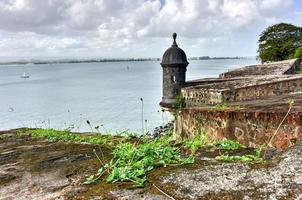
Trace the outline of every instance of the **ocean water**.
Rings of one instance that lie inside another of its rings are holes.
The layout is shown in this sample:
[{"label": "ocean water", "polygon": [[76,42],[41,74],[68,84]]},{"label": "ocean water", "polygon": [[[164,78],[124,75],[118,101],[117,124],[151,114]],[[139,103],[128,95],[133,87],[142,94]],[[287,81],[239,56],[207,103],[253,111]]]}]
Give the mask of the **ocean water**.
[{"label": "ocean water", "polygon": [[[160,112],[159,102],[161,101],[162,89],[162,70],[159,61],[145,61],[143,62],[119,62],[97,63],[62,64],[32,65],[4,65],[0,66],[0,130],[6,130],[21,127],[34,127],[62,129],[74,127],[73,131],[85,132],[91,130],[86,121],[89,120],[92,126],[100,126],[100,131],[122,131],[128,129],[135,132],[140,132],[142,125],[141,115],[142,111],[142,103],[139,98],[143,98],[143,108],[144,120],[148,121],[143,125],[151,130],[155,127],[167,122],[170,118],[169,114]],[[256,59],[203,60],[190,61],[187,71],[187,80],[191,80],[208,77],[216,77],[221,73],[238,67],[257,63]],[[23,79],[20,77],[24,71],[31,75],[29,79]]]}]

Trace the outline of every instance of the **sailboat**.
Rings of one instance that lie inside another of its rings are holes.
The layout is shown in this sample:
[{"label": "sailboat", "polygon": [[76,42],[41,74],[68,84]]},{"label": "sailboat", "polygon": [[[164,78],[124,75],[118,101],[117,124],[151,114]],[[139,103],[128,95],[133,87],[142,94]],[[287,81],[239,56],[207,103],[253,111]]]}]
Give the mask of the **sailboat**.
[{"label": "sailboat", "polygon": [[30,78],[30,77],[29,73],[26,73],[26,66],[31,65],[32,65],[32,63],[28,63],[24,65],[24,71],[22,75],[19,77],[26,79],[26,78]]},{"label": "sailboat", "polygon": [[21,78],[30,78],[29,74],[25,73],[27,72],[22,72],[24,73],[21,75]]}]

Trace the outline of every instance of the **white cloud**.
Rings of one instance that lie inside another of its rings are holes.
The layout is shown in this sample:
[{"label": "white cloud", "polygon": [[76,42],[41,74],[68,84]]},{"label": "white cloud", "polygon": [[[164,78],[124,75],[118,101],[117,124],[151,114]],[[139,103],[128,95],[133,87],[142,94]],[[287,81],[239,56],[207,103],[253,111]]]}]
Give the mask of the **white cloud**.
[{"label": "white cloud", "polygon": [[293,0],[264,0],[260,1],[260,8],[264,10],[276,10],[274,11],[278,10],[283,9],[283,8],[288,6],[293,3]]},{"label": "white cloud", "polygon": [[[89,55],[90,53],[102,56],[136,56],[158,56],[158,50],[168,46],[163,38],[170,38],[171,33],[175,31],[179,34],[184,47],[193,45],[196,50],[195,54],[202,52],[197,52],[198,48],[205,48],[210,44],[209,52],[215,52],[215,48],[228,48],[228,44],[236,44],[235,35],[251,35],[252,31],[256,39],[259,30],[273,22],[277,22],[281,19],[290,19],[287,14],[293,4],[293,0],[170,0],[166,0],[164,4],[159,0],[44,0],[0,0],[0,50],[6,54],[14,55],[24,51],[30,54],[67,54],[80,53]],[[251,44],[251,52],[255,52],[255,44]],[[241,53],[239,45],[237,52]],[[241,37],[241,44],[245,39]],[[199,43],[198,41],[209,41]],[[121,49],[130,51],[119,51]]]}]

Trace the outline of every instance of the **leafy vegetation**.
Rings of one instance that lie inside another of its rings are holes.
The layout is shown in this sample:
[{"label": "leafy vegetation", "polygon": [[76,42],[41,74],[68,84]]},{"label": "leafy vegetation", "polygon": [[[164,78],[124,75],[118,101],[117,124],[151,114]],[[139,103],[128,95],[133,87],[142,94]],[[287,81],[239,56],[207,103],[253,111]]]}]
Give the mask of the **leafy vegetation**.
[{"label": "leafy vegetation", "polygon": [[189,149],[191,152],[191,154],[195,154],[197,150],[201,148],[202,147],[208,147],[212,146],[212,143],[209,138],[206,134],[200,134],[197,136],[193,138],[195,139],[186,140],[182,142],[185,149]]},{"label": "leafy vegetation", "polygon": [[[84,184],[92,184],[99,180],[103,180],[109,183],[122,182],[132,182],[137,187],[143,187],[147,179],[146,178],[147,173],[152,170],[159,167],[175,166],[193,163],[198,149],[203,148],[219,149],[228,151],[243,148],[238,142],[230,140],[224,140],[220,141],[211,139],[205,134],[200,134],[192,140],[186,140],[179,143],[173,140],[170,133],[155,139],[147,137],[136,137],[132,132],[128,131],[122,132],[119,136],[101,135],[92,135],[85,136],[73,133],[68,130],[64,130],[60,131],[52,129],[29,129],[18,133],[21,135],[29,135],[35,137],[42,137],[54,142],[60,141],[73,142],[85,142],[95,144],[101,144],[110,147],[113,156],[110,161],[102,159],[94,149],[94,152],[100,164],[100,167],[96,173],[86,178]],[[233,161],[254,162],[258,162],[262,161],[261,155],[262,149],[258,149],[255,155],[245,155],[241,156],[223,155],[216,157],[217,160],[230,162]],[[190,154],[186,153],[190,150]]]},{"label": "leafy vegetation", "polygon": [[237,141],[229,140],[225,139],[225,140],[220,141],[216,141],[215,140],[214,145],[220,149],[227,150],[236,150],[241,148],[242,147],[240,143]]},{"label": "leafy vegetation", "polygon": [[261,158],[256,157],[258,156],[252,155],[247,155],[237,156],[223,155],[219,155],[221,156],[217,156],[216,159],[220,161],[229,162],[239,161],[246,162],[261,162],[264,160]]},{"label": "leafy vegetation", "polygon": [[182,142],[185,149],[189,149],[193,155],[195,154],[197,150],[203,147],[204,148],[216,148],[224,150],[236,150],[242,148],[241,144],[239,142],[231,140],[225,139],[220,141],[216,139],[215,140],[211,140],[206,134],[200,134],[197,136],[193,138],[195,139],[186,140]]},{"label": "leafy vegetation", "polygon": [[217,111],[231,109],[241,109],[241,107],[239,106],[233,106],[226,102],[227,103],[216,104],[216,105],[212,107],[212,109]]},{"label": "leafy vegetation", "polygon": [[29,129],[25,132],[22,131],[17,134],[22,135],[28,135],[36,137],[40,137],[48,139],[50,141],[55,142],[59,141],[72,142],[85,142],[95,144],[102,144],[108,146],[113,146],[114,144],[114,138],[110,135],[99,135],[85,136],[78,134],[73,133],[68,130],[68,129],[60,131],[59,130],[49,129]]},{"label": "leafy vegetation", "polygon": [[261,33],[259,40],[259,49],[258,47],[259,57],[262,62],[279,61],[293,58],[298,57],[302,55],[302,27],[298,27],[290,24],[283,23],[279,23],[269,27]]},{"label": "leafy vegetation", "polygon": [[216,157],[216,161],[217,160],[225,162],[232,162],[236,161],[247,162],[255,162],[257,163],[262,162],[264,161],[262,157],[261,156],[262,151],[262,147],[259,148],[255,150],[255,155],[248,154],[239,156],[235,156],[224,154]]},{"label": "leafy vegetation", "polygon": [[128,143],[122,143],[116,146],[116,147],[113,151],[113,158],[108,164],[107,162],[104,166],[101,161],[102,166],[95,175],[92,175],[86,179],[85,184],[92,184],[97,180],[103,177],[107,182],[112,183],[119,181],[128,181],[133,182],[135,186],[142,187],[146,181],[146,173],[153,169],[157,167],[164,167],[172,165],[179,165],[186,164],[194,162],[194,157],[190,156],[185,158],[180,155],[180,149],[175,147],[168,136],[153,140],[151,139],[145,139],[142,143],[138,144]]},{"label": "leafy vegetation", "polygon": [[212,107],[212,109],[217,110],[223,110],[231,108],[229,107],[231,106],[227,103],[220,103],[222,104],[218,104]]},{"label": "leafy vegetation", "polygon": [[302,60],[302,46],[300,46],[300,47],[296,49],[294,57],[296,58],[300,58],[298,59]]},{"label": "leafy vegetation", "polygon": [[173,106],[175,107],[173,108],[180,109],[185,107],[185,102],[184,97],[181,91],[180,94],[176,96],[176,100]]}]

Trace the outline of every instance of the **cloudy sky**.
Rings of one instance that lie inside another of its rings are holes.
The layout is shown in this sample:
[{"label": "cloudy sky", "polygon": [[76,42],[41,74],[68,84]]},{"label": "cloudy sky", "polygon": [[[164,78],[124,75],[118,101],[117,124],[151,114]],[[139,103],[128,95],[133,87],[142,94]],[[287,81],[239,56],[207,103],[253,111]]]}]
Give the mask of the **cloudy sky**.
[{"label": "cloudy sky", "polygon": [[0,0],[0,56],[13,57],[34,57],[38,56],[47,57],[160,57],[166,48],[171,45],[171,33],[178,32],[178,45],[184,49],[189,57],[206,55],[213,56],[256,56],[258,35],[268,26],[280,22],[287,22],[302,26],[302,0],[296,0]]}]

